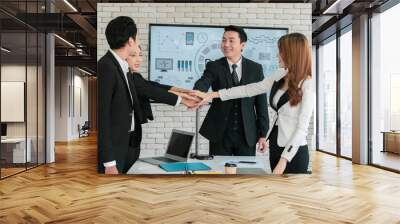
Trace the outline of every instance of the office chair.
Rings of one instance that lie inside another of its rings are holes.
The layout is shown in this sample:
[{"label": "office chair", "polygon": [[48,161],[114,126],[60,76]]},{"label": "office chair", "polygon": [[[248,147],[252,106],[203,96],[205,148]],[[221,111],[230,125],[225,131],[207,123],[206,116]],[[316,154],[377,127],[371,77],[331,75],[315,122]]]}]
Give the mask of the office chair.
[{"label": "office chair", "polygon": [[79,124],[78,125],[79,138],[82,137],[86,137],[90,134],[88,132],[90,128],[89,121],[85,121],[84,126],[83,124],[81,128]]}]

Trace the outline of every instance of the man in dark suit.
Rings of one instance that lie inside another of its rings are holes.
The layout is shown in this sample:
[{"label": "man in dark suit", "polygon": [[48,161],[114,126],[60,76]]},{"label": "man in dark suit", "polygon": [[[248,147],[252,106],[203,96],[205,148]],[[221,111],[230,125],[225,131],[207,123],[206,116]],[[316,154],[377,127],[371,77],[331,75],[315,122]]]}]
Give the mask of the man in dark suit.
[{"label": "man in dark suit", "polygon": [[[209,140],[209,152],[211,155],[242,156],[255,156],[256,147],[257,141],[260,148],[267,147],[266,136],[268,129],[267,100],[265,93],[254,97],[231,100],[223,102],[218,99],[214,99],[208,112],[200,129],[200,133]],[[227,26],[225,30],[221,44],[221,49],[225,57],[207,63],[206,68],[202,76],[194,85],[194,89],[207,92],[210,86],[215,91],[240,85],[244,85],[260,81],[264,79],[262,67],[261,65],[242,56],[242,52],[245,46],[247,40],[247,36],[245,32],[241,27],[233,26]]]},{"label": "man in dark suit", "polygon": [[182,103],[188,106],[192,106],[191,102],[184,98],[179,97],[155,86],[147,85],[142,82],[134,83],[133,79],[128,78],[129,67],[126,61],[131,52],[138,48],[137,30],[136,25],[132,19],[128,17],[121,16],[114,19],[107,25],[105,33],[110,49],[98,62],[97,70],[98,94],[98,172],[101,173],[111,174],[126,173],[133,164],[138,159],[140,152],[140,146],[142,134],[141,124],[147,122],[147,113],[141,107],[138,97],[138,91],[148,91],[154,93],[151,97],[160,102],[171,105],[175,105]]}]

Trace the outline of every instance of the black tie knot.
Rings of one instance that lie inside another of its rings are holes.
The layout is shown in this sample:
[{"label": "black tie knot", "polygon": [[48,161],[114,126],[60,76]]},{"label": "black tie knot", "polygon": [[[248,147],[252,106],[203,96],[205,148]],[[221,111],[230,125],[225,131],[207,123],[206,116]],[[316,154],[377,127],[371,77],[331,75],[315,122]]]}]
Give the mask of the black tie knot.
[{"label": "black tie knot", "polygon": [[237,64],[232,64],[232,68],[234,71],[237,67]]}]

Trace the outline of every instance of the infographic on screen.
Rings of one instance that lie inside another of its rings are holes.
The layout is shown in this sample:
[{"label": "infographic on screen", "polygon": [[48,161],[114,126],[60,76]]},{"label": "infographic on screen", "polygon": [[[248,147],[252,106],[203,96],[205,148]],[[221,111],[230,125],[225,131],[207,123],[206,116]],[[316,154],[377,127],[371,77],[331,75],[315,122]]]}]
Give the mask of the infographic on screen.
[{"label": "infographic on screen", "polygon": [[[224,30],[223,27],[207,27],[163,25],[156,25],[152,24],[150,27],[151,34],[150,39],[149,74],[150,80],[169,85],[185,88],[192,89],[194,84],[202,75],[207,62],[221,58],[223,55],[220,49],[220,45]],[[244,57],[248,58],[259,63],[263,66],[264,75],[268,75],[278,68],[278,53],[277,42],[279,38],[287,33],[287,29],[255,28],[245,28],[248,38],[245,49],[243,53]]]}]

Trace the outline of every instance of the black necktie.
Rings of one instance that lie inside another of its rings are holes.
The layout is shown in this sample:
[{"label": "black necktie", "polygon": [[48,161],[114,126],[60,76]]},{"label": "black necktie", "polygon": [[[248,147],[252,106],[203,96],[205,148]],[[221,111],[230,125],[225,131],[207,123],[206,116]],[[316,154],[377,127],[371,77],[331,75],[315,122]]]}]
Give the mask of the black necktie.
[{"label": "black necktie", "polygon": [[238,86],[239,84],[239,80],[238,75],[236,71],[237,66],[236,64],[232,64],[232,77],[234,86]]}]

